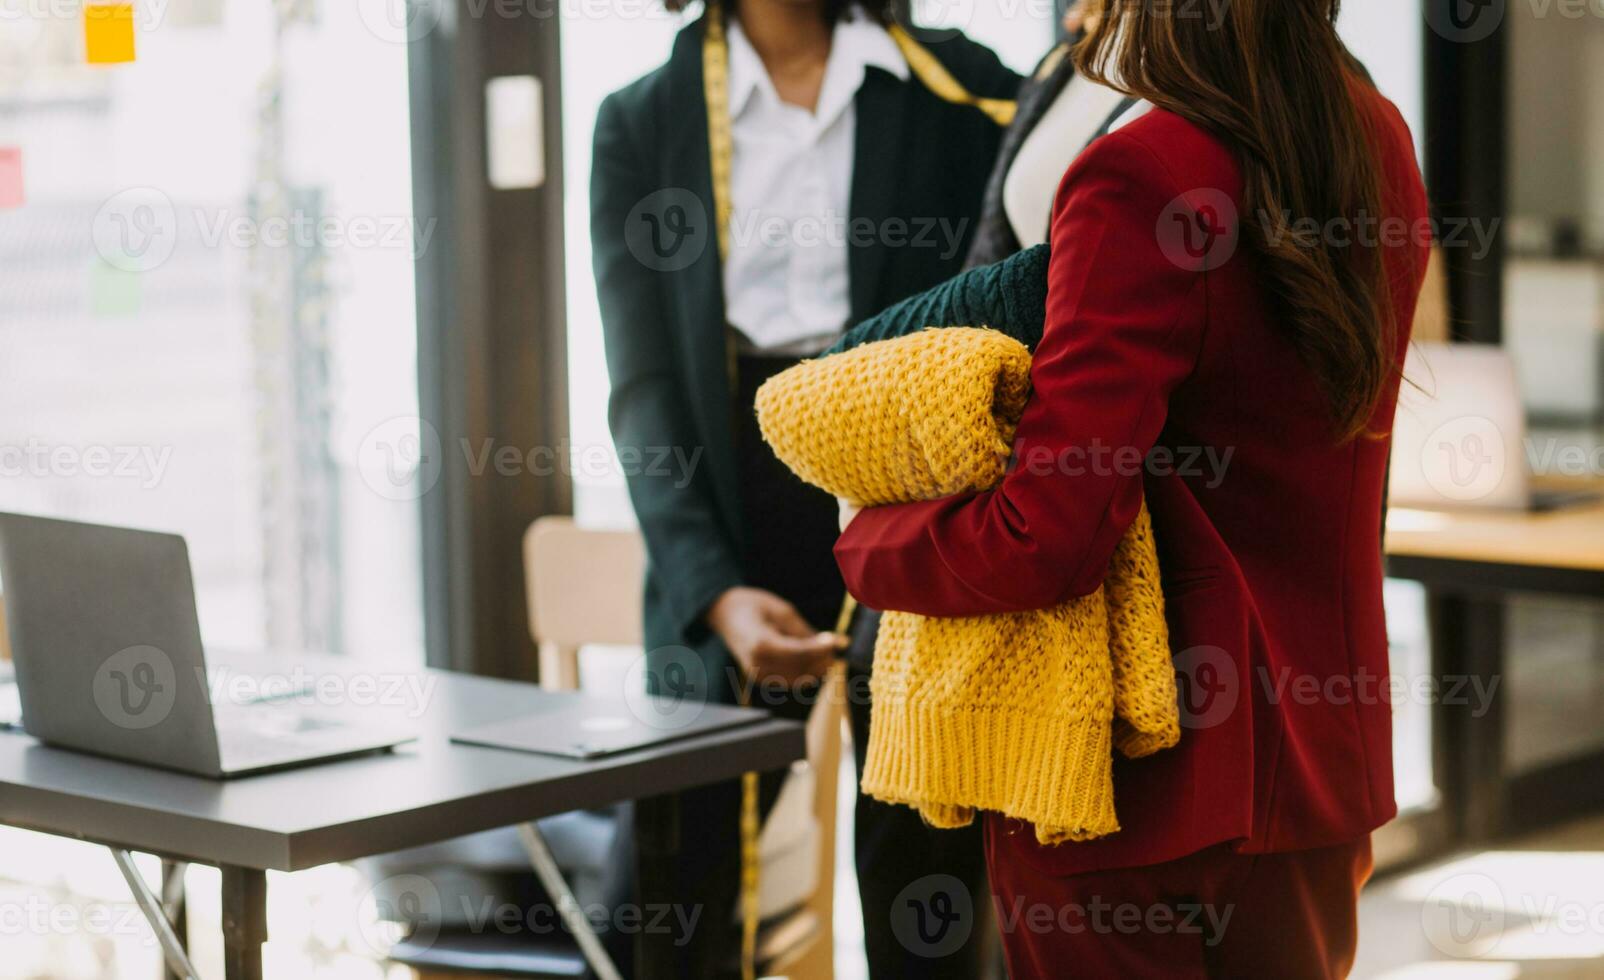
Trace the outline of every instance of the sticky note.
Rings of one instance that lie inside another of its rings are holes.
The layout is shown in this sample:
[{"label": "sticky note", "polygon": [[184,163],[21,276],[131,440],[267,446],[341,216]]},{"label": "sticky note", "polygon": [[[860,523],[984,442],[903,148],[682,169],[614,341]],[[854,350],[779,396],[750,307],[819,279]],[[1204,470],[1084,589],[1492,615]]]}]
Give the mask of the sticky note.
[{"label": "sticky note", "polygon": [[134,7],[132,3],[87,3],[84,7],[84,19],[87,62],[91,64],[115,64],[135,61],[135,34]]},{"label": "sticky note", "polygon": [[22,157],[20,148],[0,146],[0,210],[18,208],[22,206],[25,200],[23,177]]},{"label": "sticky note", "polygon": [[130,316],[138,313],[142,303],[142,282],[139,274],[114,267],[97,258],[92,264],[90,278],[90,307],[94,315],[103,317]]}]

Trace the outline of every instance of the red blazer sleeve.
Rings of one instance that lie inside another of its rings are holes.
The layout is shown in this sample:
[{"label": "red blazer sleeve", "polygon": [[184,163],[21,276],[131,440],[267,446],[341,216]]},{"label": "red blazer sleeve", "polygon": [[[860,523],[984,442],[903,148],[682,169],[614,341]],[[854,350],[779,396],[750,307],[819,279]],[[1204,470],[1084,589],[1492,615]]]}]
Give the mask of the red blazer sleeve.
[{"label": "red blazer sleeve", "polygon": [[1066,174],[1055,201],[1045,329],[1032,366],[1033,395],[1018,428],[1011,471],[997,489],[976,495],[864,510],[836,544],[835,553],[849,590],[870,607],[945,617],[1043,609],[1099,588],[1117,543],[1141,507],[1143,462],[1165,424],[1170,394],[1196,363],[1204,325],[1204,267],[1218,264],[1219,248],[1195,259],[1180,222],[1202,220],[1236,240],[1235,208],[1219,208],[1220,189],[1186,189],[1147,144],[1127,133],[1114,133],[1089,148]]}]

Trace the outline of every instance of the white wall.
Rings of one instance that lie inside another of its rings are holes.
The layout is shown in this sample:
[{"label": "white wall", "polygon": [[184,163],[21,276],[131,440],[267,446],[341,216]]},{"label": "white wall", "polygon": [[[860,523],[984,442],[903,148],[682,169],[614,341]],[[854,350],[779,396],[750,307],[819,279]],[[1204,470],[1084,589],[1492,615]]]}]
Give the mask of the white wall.
[{"label": "white wall", "polygon": [[1397,104],[1414,135],[1417,149],[1424,145],[1423,17],[1419,0],[1344,0],[1340,28],[1345,40],[1354,54],[1362,60],[1375,79],[1379,90]]}]

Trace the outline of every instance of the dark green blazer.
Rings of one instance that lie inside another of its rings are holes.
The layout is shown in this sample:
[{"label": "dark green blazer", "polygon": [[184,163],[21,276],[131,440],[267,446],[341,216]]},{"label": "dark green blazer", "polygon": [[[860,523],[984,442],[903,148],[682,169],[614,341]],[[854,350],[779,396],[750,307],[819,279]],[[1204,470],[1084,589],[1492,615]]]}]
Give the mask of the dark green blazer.
[{"label": "dark green blazer", "polygon": [[[680,31],[667,64],[604,100],[596,124],[591,192],[594,264],[611,382],[609,421],[648,551],[643,618],[653,681],[673,662],[675,693],[730,700],[729,654],[701,621],[718,594],[743,582],[743,521],[733,437],[733,413],[721,266],[712,224],[712,192],[702,64],[703,19]],[[856,97],[855,161],[848,230],[851,311],[854,323],[959,272],[975,229],[986,182],[1003,132],[978,109],[944,102],[917,81],[872,68]],[[951,32],[915,35],[968,91],[983,97],[1012,98],[1021,80],[985,48]]]}]

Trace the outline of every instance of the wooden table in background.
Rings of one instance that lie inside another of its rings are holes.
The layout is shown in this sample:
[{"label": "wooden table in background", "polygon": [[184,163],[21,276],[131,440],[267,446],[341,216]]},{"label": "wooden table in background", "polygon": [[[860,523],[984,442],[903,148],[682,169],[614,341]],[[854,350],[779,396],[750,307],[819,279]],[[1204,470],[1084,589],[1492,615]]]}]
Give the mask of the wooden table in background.
[{"label": "wooden table in background", "polygon": [[1505,754],[1506,663],[1521,652],[1507,649],[1505,607],[1508,596],[1518,593],[1604,599],[1604,480],[1544,482],[1545,488],[1599,491],[1600,498],[1547,512],[1434,511],[1394,508],[1389,515],[1386,544],[1388,576],[1420,582],[1427,587],[1434,677],[1452,683],[1467,678],[1498,686],[1490,708],[1478,716],[1472,704],[1439,704],[1434,708],[1433,753],[1445,804],[1460,842],[1481,841],[1604,806],[1604,750],[1527,772],[1511,772]]}]

